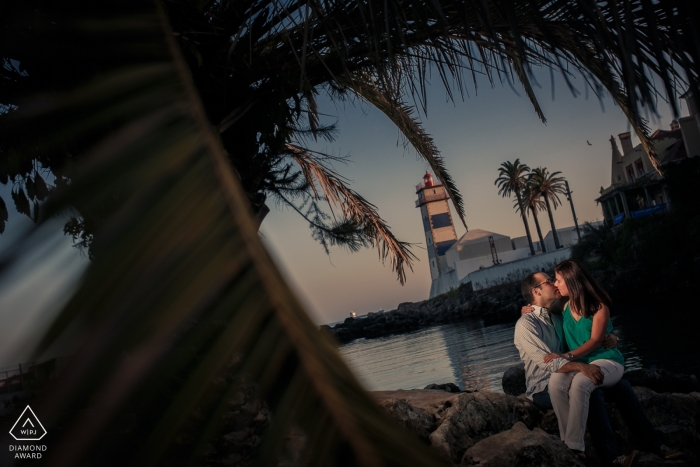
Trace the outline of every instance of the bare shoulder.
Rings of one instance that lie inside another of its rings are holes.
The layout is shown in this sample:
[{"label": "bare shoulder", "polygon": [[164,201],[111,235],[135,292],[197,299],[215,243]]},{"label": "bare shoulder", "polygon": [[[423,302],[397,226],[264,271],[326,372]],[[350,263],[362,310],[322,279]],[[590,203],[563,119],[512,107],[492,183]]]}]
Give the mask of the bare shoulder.
[{"label": "bare shoulder", "polygon": [[596,320],[608,320],[610,317],[610,313],[609,308],[606,304],[601,304],[601,305],[597,312],[593,315],[593,319]]}]

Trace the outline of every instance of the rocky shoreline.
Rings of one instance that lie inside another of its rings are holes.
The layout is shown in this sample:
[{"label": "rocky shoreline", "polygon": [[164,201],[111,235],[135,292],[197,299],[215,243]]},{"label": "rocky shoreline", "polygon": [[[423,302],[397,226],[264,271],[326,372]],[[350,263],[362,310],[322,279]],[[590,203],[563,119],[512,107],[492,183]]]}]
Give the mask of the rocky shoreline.
[{"label": "rocky shoreline", "polygon": [[[564,467],[576,466],[597,467],[601,465],[587,433],[586,438],[586,459],[583,463],[559,440],[556,417],[552,411],[542,411],[524,396],[485,392],[455,394],[432,390],[399,390],[372,393],[380,406],[403,426],[432,447],[439,455],[454,466],[505,467],[533,466]],[[652,453],[644,452],[645,446],[636,445],[631,433],[625,425],[621,415],[613,404],[608,407],[613,428],[616,434],[619,447],[625,452],[637,449],[643,452],[635,466],[642,467],[699,465],[700,460],[699,435],[698,428],[700,421],[700,393],[659,393],[638,385],[634,389],[663,443],[683,452],[684,460],[666,461]]]},{"label": "rocky shoreline", "polygon": [[[455,384],[432,384],[423,389],[369,392],[380,407],[401,426],[415,435],[450,465],[462,467],[601,467],[588,434],[586,438],[586,459],[584,463],[573,455],[559,439],[556,417],[553,411],[542,411],[524,396],[525,383],[522,365],[516,365],[503,374],[503,393],[460,391]],[[696,377],[651,369],[630,370],[625,376],[631,383],[663,443],[685,454],[683,460],[665,461],[652,453],[644,452],[635,465],[641,467],[700,466],[700,385]],[[208,445],[201,465],[211,466],[226,465],[253,466],[273,416],[253,384],[242,384],[232,396],[220,431]],[[289,427],[283,452],[278,453],[277,467],[302,467],[309,464],[309,456],[306,450],[306,434],[298,427]],[[632,434],[614,404],[609,404],[608,409],[619,447],[625,452],[635,449],[645,452],[645,447],[636,444]],[[11,424],[29,400],[16,396],[5,404],[8,412],[0,415],[0,426]]]},{"label": "rocky shoreline", "polygon": [[[517,366],[504,374],[504,391],[513,393],[463,392],[454,384],[429,385],[426,389],[369,392],[380,407],[401,426],[412,433],[451,465],[462,467],[478,466],[483,467],[601,467],[588,434],[586,438],[586,461],[581,463],[559,439],[556,417],[552,410],[542,411],[522,394],[516,394],[520,386],[524,392],[524,373]],[[666,461],[651,453],[643,452],[636,467],[691,466],[700,465],[700,384],[695,376],[668,373],[660,370],[641,369],[628,372],[626,376],[634,385],[634,389],[663,443],[684,453],[684,460]],[[235,397],[238,403],[227,416],[235,430],[222,433],[212,445],[207,465],[220,465],[222,459],[235,459],[237,465],[249,465],[268,427],[271,414],[250,388]],[[305,450],[306,435],[298,427],[290,429],[285,453],[280,453],[279,467],[302,467],[308,464],[308,456]],[[635,449],[645,452],[645,446],[638,446],[613,403],[608,408],[612,426],[617,436],[618,446],[625,452]]]},{"label": "rocky shoreline", "polygon": [[481,319],[487,324],[498,324],[518,321],[520,314],[520,307],[524,304],[519,284],[506,284],[475,292],[471,289],[471,284],[467,283],[449,293],[421,302],[406,302],[398,305],[397,309],[389,311],[370,312],[366,316],[358,318],[349,318],[333,327],[322,325],[321,329],[331,333],[341,343],[347,343],[360,338],[374,338],[407,333],[428,327],[471,319]]},{"label": "rocky shoreline", "polygon": [[[408,333],[429,327],[472,319],[481,319],[486,325],[512,323],[520,318],[520,309],[525,303],[520,290],[520,282],[491,287],[474,292],[470,283],[461,285],[458,289],[426,301],[401,303],[395,310],[372,312],[360,318],[348,318],[334,326],[322,325],[320,329],[329,332],[341,344],[362,338],[368,339]],[[678,279],[677,265],[670,265],[668,274],[659,276],[658,272],[642,268],[617,271],[611,269],[591,271],[612,297],[616,314],[636,313],[640,309],[657,307],[674,308],[676,314],[685,312],[678,309],[680,297],[687,297],[697,282],[693,279],[700,274],[700,269],[691,278]],[[555,275],[553,271],[546,271],[551,276]]]}]

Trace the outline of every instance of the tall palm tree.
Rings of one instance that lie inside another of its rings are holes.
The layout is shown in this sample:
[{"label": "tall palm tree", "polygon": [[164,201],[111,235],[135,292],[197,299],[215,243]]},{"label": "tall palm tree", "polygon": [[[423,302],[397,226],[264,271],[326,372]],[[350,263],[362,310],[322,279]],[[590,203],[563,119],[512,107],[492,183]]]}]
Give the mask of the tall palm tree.
[{"label": "tall palm tree", "polygon": [[509,197],[514,194],[516,197],[518,210],[524,225],[531,253],[534,257],[535,253],[530,231],[526,216],[526,209],[523,198],[523,192],[527,185],[527,176],[530,170],[527,165],[520,163],[519,158],[512,162],[503,162],[498,170],[499,176],[494,183],[499,189],[499,194],[503,197]]},{"label": "tall palm tree", "polygon": [[[434,142],[416,120],[411,98],[423,106],[428,73],[437,70],[448,90],[461,92],[472,73],[518,79],[542,119],[530,82],[533,65],[578,70],[597,92],[607,91],[625,112],[645,145],[649,139],[637,112],[638,104],[654,105],[656,88],[647,71],[657,72],[671,96],[683,70],[695,98],[699,97],[696,65],[700,60],[694,34],[698,20],[690,2],[633,0],[597,3],[569,0],[438,0],[262,1],[126,0],[84,1],[28,0],[0,4],[0,184],[13,183],[13,198],[18,209],[44,223],[72,206],[81,212],[71,231],[89,243],[93,224],[95,259],[42,339],[35,355],[62,341],[74,342],[79,349],[58,379],[32,406],[54,439],[46,460],[55,465],[192,465],[211,451],[210,441],[226,426],[226,409],[242,381],[253,381],[274,413],[264,454],[276,454],[289,426],[299,426],[306,434],[307,450],[314,465],[440,465],[423,445],[411,439],[382,414],[338,355],[332,340],[317,331],[261,244],[256,231],[268,196],[299,209],[323,244],[374,245],[400,276],[410,261],[406,245],[395,239],[372,205],[350,189],[330,165],[331,159],[307,149],[305,140],[333,136],[333,127],[321,125],[315,96],[323,92],[337,100],[361,99],[386,113],[446,185],[459,212],[461,207]],[[43,232],[38,230],[6,254],[37,258],[31,247]],[[327,222],[320,204],[328,201],[336,211],[338,223]],[[0,267],[5,274],[10,261],[4,257]]]},{"label": "tall palm tree", "polygon": [[[538,219],[537,212],[546,210],[546,206],[540,192],[532,187],[532,186],[529,182],[524,189],[522,195],[523,199],[523,203],[532,215],[535,223],[540,243],[541,252],[546,252],[546,248],[544,240]],[[519,207],[516,202],[513,207],[519,212]]]},{"label": "tall palm tree", "polygon": [[544,199],[549,218],[554,241],[556,250],[562,247],[555,226],[553,218],[553,209],[555,209],[562,203],[557,195],[566,193],[564,182],[565,178],[558,176],[562,173],[560,171],[549,173],[547,169],[542,167],[533,169],[529,177],[529,182],[532,186],[534,190],[538,191]]}]

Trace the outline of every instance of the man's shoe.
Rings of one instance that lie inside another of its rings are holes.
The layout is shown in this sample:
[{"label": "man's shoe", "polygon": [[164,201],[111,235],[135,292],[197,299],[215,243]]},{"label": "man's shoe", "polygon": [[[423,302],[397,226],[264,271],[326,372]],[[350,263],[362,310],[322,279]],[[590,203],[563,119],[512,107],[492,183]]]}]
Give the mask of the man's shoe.
[{"label": "man's shoe", "polygon": [[615,466],[630,467],[634,465],[638,457],[640,451],[633,450],[630,454],[617,457],[613,462],[614,467]]},{"label": "man's shoe", "polygon": [[680,451],[675,451],[663,444],[660,449],[660,456],[665,460],[672,460],[679,459],[684,457],[684,453]]}]

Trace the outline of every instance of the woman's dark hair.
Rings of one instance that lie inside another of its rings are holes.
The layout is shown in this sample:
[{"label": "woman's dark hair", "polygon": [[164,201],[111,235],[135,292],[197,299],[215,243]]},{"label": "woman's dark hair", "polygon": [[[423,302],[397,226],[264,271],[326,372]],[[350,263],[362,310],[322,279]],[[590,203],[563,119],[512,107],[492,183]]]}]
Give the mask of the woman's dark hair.
[{"label": "woman's dark hair", "polygon": [[588,318],[597,312],[603,304],[610,306],[611,302],[610,297],[600,284],[591,274],[584,265],[575,260],[566,260],[555,266],[555,273],[557,273],[563,278],[569,293],[569,298],[571,306]]}]

